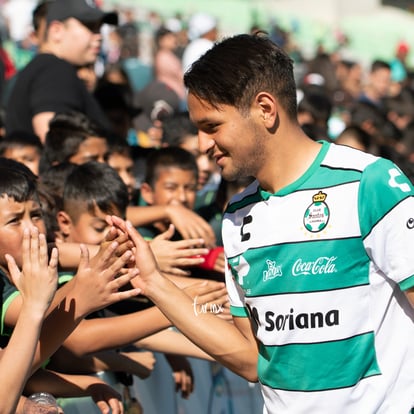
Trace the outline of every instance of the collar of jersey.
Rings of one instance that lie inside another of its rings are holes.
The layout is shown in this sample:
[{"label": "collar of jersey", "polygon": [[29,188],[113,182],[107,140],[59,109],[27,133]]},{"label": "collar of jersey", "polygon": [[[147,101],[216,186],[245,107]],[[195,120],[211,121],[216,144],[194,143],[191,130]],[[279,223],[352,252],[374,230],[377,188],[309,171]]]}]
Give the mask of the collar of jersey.
[{"label": "collar of jersey", "polygon": [[280,196],[278,197],[284,196],[292,192],[301,186],[303,182],[305,182],[314,172],[319,166],[324,158],[329,149],[330,143],[326,141],[317,141],[323,144],[318,154],[315,159],[311,165],[304,174],[292,183],[281,189],[275,193],[271,193],[264,190],[259,186],[259,191],[261,196],[264,201],[268,200],[271,196]]}]

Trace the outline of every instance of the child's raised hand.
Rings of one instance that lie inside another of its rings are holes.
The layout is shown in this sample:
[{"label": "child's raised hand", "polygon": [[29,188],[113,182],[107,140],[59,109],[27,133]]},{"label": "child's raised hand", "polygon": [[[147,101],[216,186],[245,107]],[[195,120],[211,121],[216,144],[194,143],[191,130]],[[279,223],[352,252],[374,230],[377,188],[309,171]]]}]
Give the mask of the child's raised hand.
[{"label": "child's raised hand", "polygon": [[189,276],[191,272],[184,269],[185,267],[196,266],[204,262],[204,259],[200,256],[208,254],[208,249],[202,246],[204,245],[204,239],[186,239],[178,241],[171,241],[170,239],[173,235],[175,230],[173,225],[170,225],[169,229],[156,237],[150,242],[150,246],[155,256],[161,271],[178,276]]},{"label": "child's raised hand", "polygon": [[223,273],[224,275],[225,269],[225,258],[224,253],[222,250],[217,256],[217,257],[214,263],[214,269],[216,272]]},{"label": "child's raised hand", "polygon": [[14,258],[10,255],[5,255],[12,281],[20,292],[24,304],[29,307],[34,312],[38,312],[43,317],[53,299],[57,286],[58,277],[57,273],[58,257],[58,253],[56,247],[52,251],[50,259],[48,261],[48,251],[46,239],[44,234],[40,234],[36,226],[29,229],[25,229],[23,234],[22,253],[22,270],[19,269]]},{"label": "child's raised hand", "polygon": [[116,253],[119,244],[116,240],[110,243],[105,243],[93,259],[89,260],[89,252],[85,245],[81,245],[81,258],[77,273],[75,277],[75,287],[79,292],[78,298],[80,303],[78,303],[82,311],[86,314],[105,307],[116,302],[134,297],[140,293],[140,289],[132,289],[124,291],[117,291],[123,286],[136,276],[138,272],[136,268],[125,269],[134,254],[129,250],[125,251],[119,258]]},{"label": "child's raised hand", "polygon": [[194,389],[194,377],[191,365],[189,361],[186,357],[180,355],[166,354],[166,358],[173,372],[173,380],[174,378],[176,392],[181,392],[181,397],[187,400]]},{"label": "child's raised hand", "polygon": [[211,248],[215,246],[216,240],[214,232],[210,224],[198,214],[185,206],[179,205],[167,205],[167,213],[170,221],[176,228],[183,237],[185,239],[203,238],[206,247]]}]

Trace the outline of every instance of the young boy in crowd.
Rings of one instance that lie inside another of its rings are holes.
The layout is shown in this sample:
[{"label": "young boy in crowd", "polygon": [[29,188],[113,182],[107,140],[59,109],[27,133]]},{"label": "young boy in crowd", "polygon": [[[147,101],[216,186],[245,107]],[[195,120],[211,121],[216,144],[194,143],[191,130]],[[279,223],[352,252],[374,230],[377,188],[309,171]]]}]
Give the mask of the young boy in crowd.
[{"label": "young boy in crowd", "polygon": [[[141,195],[144,201],[150,206],[159,205],[181,206],[193,211],[196,198],[198,173],[198,168],[194,156],[189,152],[179,147],[172,146],[159,149],[148,158],[147,162],[145,179],[141,186]],[[197,267],[193,268],[193,273],[206,277],[210,276],[216,278],[224,275],[224,255],[221,247],[213,247],[204,257],[204,262]],[[148,240],[152,239],[157,235],[167,230],[170,224],[169,221],[155,221],[151,226],[142,226],[138,228],[141,235]],[[172,236],[172,240],[181,240],[181,235],[177,232]]]},{"label": "young boy in crowd", "polygon": [[[188,209],[193,210],[197,190],[198,168],[194,156],[189,152],[178,147],[167,147],[154,151],[147,160],[145,179],[141,186],[141,195],[144,201],[150,206],[157,205],[180,205]],[[167,230],[170,223],[166,221],[160,220],[153,223],[151,226],[139,227],[140,232],[146,239],[151,239],[158,234]],[[176,234],[174,239],[181,239],[180,235]]]},{"label": "young boy in crowd", "polygon": [[[45,259],[47,254],[47,248],[44,237],[39,237],[38,233],[32,230],[24,230],[22,252],[25,259],[24,265],[25,271],[20,273],[15,266],[12,258],[6,254],[5,258],[9,264],[12,281],[19,290],[21,294],[23,305],[15,329],[6,348],[0,352],[0,380],[2,384],[0,392],[0,401],[2,401],[2,407],[0,411],[6,413],[15,411],[19,399],[30,373],[37,342],[39,338],[43,320],[56,290],[57,280],[57,249],[53,250],[49,264],[50,271],[36,272],[36,266],[46,267],[47,263]],[[33,255],[29,254],[33,247]]]},{"label": "young boy in crowd", "polygon": [[[120,216],[128,203],[128,193],[126,187],[116,172],[106,164],[93,162],[74,167],[68,174],[64,183],[64,191],[61,202],[60,209],[57,213],[57,222],[59,229],[56,242],[60,241],[59,246],[65,241],[78,244],[83,243],[90,246],[98,246],[103,240],[108,227],[104,216],[109,212]],[[112,352],[108,355],[101,352],[98,360],[103,360],[106,368],[116,370],[124,370],[129,373],[145,378],[152,370],[154,360],[151,353],[120,353]],[[68,361],[67,354],[63,350],[64,358],[59,351],[55,356],[55,360],[58,367],[62,368],[64,363],[64,369],[84,369],[85,361],[81,359],[81,363],[75,368],[73,357]],[[65,283],[73,277],[73,273],[62,271],[59,278],[59,284]],[[97,370],[103,369],[98,361]],[[90,179],[90,185],[85,183]],[[134,298],[139,301],[140,297]]]},{"label": "young boy in crowd", "polygon": [[130,201],[132,201],[135,195],[136,189],[136,179],[134,175],[134,161],[131,153],[131,149],[127,141],[121,138],[111,138],[109,141],[109,148],[105,160],[109,166],[115,170],[124,182],[128,189]]},{"label": "young boy in crowd", "polygon": [[[162,271],[179,276],[189,276],[192,272],[187,268],[203,263],[204,259],[200,256],[207,254],[208,250],[202,246],[200,240],[196,239],[191,239],[176,241],[170,241],[170,237],[174,235],[174,226],[170,226],[164,233],[151,240],[151,247],[157,258],[158,263]],[[130,147],[124,139],[109,139],[109,149],[106,158],[106,162],[117,171],[119,175],[127,186],[130,196],[130,201],[138,197],[137,193],[136,182],[133,172],[133,166],[134,162],[131,154]],[[143,212],[163,206],[152,206],[140,207],[128,205],[128,216],[133,209]],[[152,217],[148,218],[157,220],[160,218]]]},{"label": "young boy in crowd", "polygon": [[[2,345],[6,346],[7,338],[4,333],[15,328],[21,318],[26,318],[24,300],[26,293],[17,291],[17,287],[24,288],[21,284],[13,285],[13,281],[46,273],[50,279],[57,278],[57,250],[52,250],[51,260],[48,264],[46,241],[44,236],[45,230],[41,215],[41,211],[36,188],[36,178],[27,167],[13,160],[0,158],[0,174],[2,178],[0,185],[0,274],[2,290]],[[140,292],[136,289],[121,292],[117,290],[135,275],[134,271],[129,271],[115,280],[114,278],[127,264],[131,257],[131,252],[121,236],[117,237],[118,232],[112,232],[106,239],[97,255],[90,261],[87,249],[81,245],[81,259],[75,278],[62,288],[57,290],[45,314],[45,318],[38,338],[32,337],[34,344],[33,351],[26,363],[30,363],[30,370],[21,370],[20,382],[23,386],[26,377],[39,368],[41,364],[55,352],[86,315],[116,301],[135,296]],[[120,412],[118,404],[118,410],[113,406],[114,412]],[[20,337],[20,328],[15,333]],[[12,340],[11,347],[16,342]]]},{"label": "young boy in crowd", "polygon": [[35,175],[39,175],[39,165],[43,147],[42,143],[37,135],[23,131],[16,131],[6,135],[0,141],[0,156],[6,158],[13,159],[26,165]]},{"label": "young boy in crowd", "polygon": [[[63,242],[93,245],[100,244],[109,228],[106,218],[109,214],[124,217],[129,200],[127,188],[115,170],[103,163],[90,162],[76,167],[66,178],[63,194],[63,207],[57,217]],[[79,328],[64,345],[77,355],[122,347],[167,327],[165,317],[153,306],[143,305],[135,303],[135,312],[122,315],[88,320],[88,324],[95,334],[86,342]],[[182,281],[183,285],[191,283],[190,292],[203,296],[206,292],[221,296],[226,292],[221,290],[222,284],[216,284],[212,283],[208,286],[190,280]],[[206,356],[180,335],[175,339],[183,344],[180,353],[201,357]],[[115,357],[110,357],[111,370],[119,370]],[[123,369],[136,375],[131,366]],[[188,387],[187,377],[181,387]],[[101,331],[97,332],[95,325],[100,325]],[[172,349],[167,343],[165,350]],[[138,360],[140,356],[134,354],[134,358]],[[184,392],[188,392],[187,388],[182,388]]]},{"label": "young boy in crowd", "polygon": [[52,166],[65,162],[70,162],[76,164],[81,164],[90,161],[97,161],[104,162],[104,158],[108,150],[108,145],[105,131],[92,121],[85,115],[79,112],[74,111],[57,114],[52,118],[49,124],[49,129],[46,135],[44,148],[42,154],[40,166],[40,171],[43,172]]}]

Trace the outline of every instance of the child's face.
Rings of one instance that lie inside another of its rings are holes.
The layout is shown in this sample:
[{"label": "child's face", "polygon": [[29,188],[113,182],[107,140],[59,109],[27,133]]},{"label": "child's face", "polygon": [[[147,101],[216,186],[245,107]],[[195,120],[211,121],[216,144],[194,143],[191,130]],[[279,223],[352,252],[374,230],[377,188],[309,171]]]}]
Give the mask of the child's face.
[{"label": "child's face", "polygon": [[159,176],[155,184],[154,188],[149,189],[149,197],[146,202],[152,205],[182,205],[190,209],[193,209],[195,202],[197,185],[197,181],[194,172],[172,167],[173,168],[161,169],[159,172]]},{"label": "child's face", "polygon": [[92,161],[105,162],[105,156],[108,150],[107,142],[105,138],[97,137],[90,137],[83,141],[80,145],[77,153],[70,157],[69,162],[76,164],[83,164],[87,162]]},{"label": "child's face", "polygon": [[21,254],[24,228],[30,228],[37,227],[40,233],[45,234],[46,230],[42,217],[42,211],[40,205],[37,201],[31,200],[23,202],[16,202],[13,198],[3,195],[0,198],[0,265],[7,267],[6,261],[4,256],[7,253],[13,256],[18,266],[21,267],[22,263],[22,258]]},{"label": "child's face", "polygon": [[135,178],[133,174],[133,161],[131,158],[124,155],[120,153],[114,153],[109,156],[107,161],[109,166],[116,170],[128,189],[129,194],[131,195],[135,187],[135,182],[136,182]]},{"label": "child's face", "polygon": [[6,149],[3,156],[6,158],[12,159],[21,163],[27,166],[35,175],[39,175],[39,169],[40,153],[38,149],[34,146],[27,145],[25,146],[20,146],[10,147]]},{"label": "child's face", "polygon": [[212,174],[215,170],[215,164],[211,157],[207,154],[201,152],[198,145],[198,135],[189,135],[185,137],[180,145],[180,147],[192,153],[196,159],[198,170],[198,189],[202,189],[206,185]]},{"label": "child's face", "polygon": [[[93,213],[89,212],[85,209],[78,217],[76,221],[71,219],[65,212],[62,220],[61,212],[58,215],[58,221],[61,232],[65,235],[65,242],[80,243],[94,245],[98,245],[103,241],[109,228],[108,223],[104,220],[108,213],[104,213],[96,205]],[[120,212],[113,212],[118,216]]]}]

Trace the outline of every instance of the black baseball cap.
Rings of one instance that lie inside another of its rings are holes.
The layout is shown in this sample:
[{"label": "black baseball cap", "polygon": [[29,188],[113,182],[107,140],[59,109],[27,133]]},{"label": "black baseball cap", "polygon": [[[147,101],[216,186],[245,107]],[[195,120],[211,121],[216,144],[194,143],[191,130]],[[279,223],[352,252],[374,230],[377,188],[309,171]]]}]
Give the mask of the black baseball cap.
[{"label": "black baseball cap", "polygon": [[98,22],[98,21],[112,25],[118,25],[118,14],[115,12],[105,12],[97,6],[94,0],[53,0],[48,4],[47,17],[47,22],[49,23],[54,20],[63,21],[70,18],[74,18],[82,22]]}]

